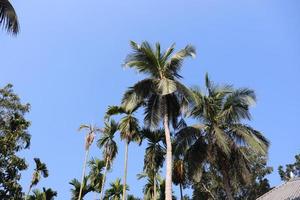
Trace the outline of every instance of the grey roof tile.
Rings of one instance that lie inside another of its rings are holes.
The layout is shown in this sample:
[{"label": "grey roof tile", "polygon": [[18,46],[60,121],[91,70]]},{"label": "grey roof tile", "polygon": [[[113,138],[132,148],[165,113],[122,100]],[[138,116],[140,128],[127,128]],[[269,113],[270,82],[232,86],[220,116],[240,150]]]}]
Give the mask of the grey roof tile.
[{"label": "grey roof tile", "polygon": [[258,200],[300,200],[300,177],[299,177],[292,179],[277,187],[271,190],[257,199]]}]

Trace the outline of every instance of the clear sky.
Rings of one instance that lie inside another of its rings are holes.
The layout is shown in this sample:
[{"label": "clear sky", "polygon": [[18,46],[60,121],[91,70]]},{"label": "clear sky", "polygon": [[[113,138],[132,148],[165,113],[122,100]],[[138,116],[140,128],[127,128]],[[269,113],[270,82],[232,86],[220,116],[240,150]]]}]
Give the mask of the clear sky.
[{"label": "clear sky", "polygon": [[[160,41],[165,48],[175,41],[178,49],[192,43],[197,49],[197,58],[186,62],[182,73],[185,78],[183,82],[188,85],[203,85],[204,75],[207,71],[215,82],[233,84],[237,87],[250,87],[256,91],[259,103],[252,109],[253,119],[250,124],[264,133],[271,142],[269,157],[269,165],[274,167],[274,173],[269,177],[273,186],[281,182],[276,170],[279,165],[294,162],[294,155],[300,152],[300,117],[300,86],[299,82],[300,68],[300,0],[192,0],[188,1],[134,0],[117,1],[113,0],[88,0],[82,1],[72,0],[13,0],[21,25],[21,31],[18,37],[11,37],[2,31],[0,33],[0,86],[10,83],[14,84],[15,90],[21,97],[23,101],[31,104],[32,108],[28,117],[32,122],[30,129],[32,136],[31,149],[23,153],[30,165],[29,170],[23,173],[22,185],[27,190],[34,166],[32,161],[33,157],[40,157],[48,166],[51,175],[37,187],[51,187],[58,191],[60,200],[70,199],[70,187],[68,183],[72,178],[80,178],[84,153],[83,144],[84,134],[76,132],[80,123],[95,123],[102,127],[103,121],[103,114],[108,105],[119,103],[123,91],[143,77],[130,70],[125,70],[120,66],[129,50],[129,40],[141,41],[146,40],[153,42]],[[131,144],[129,152],[129,177],[130,193],[142,196],[143,181],[136,181],[136,174],[142,171],[144,149]],[[108,176],[108,182],[123,176],[123,160],[124,144],[119,142],[119,153],[112,172]],[[92,156],[101,156],[100,151],[93,144],[92,149]]]}]

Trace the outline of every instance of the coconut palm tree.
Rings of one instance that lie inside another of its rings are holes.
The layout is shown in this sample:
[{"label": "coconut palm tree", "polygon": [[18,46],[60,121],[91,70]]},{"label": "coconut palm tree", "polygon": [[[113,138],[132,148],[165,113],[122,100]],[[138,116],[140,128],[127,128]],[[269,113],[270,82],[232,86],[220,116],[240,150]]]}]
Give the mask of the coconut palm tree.
[{"label": "coconut palm tree", "polygon": [[84,196],[90,192],[92,192],[94,189],[90,183],[87,181],[89,181],[89,177],[85,176],[83,180],[84,181],[79,182],[77,179],[73,179],[68,183],[74,187],[71,190],[72,195],[71,200],[78,200],[79,194],[81,190],[81,200],[85,197]]},{"label": "coconut palm tree", "polygon": [[[83,124],[79,126],[79,131],[83,130],[87,130],[87,133],[85,139],[85,157],[83,165],[83,170],[82,174],[81,183],[84,181],[86,166],[88,158],[89,150],[90,147],[93,142],[95,135],[95,133],[99,132],[101,130],[95,126]],[[83,183],[81,186],[79,193],[78,200],[81,200],[82,192]]]},{"label": "coconut palm tree", "polygon": [[119,106],[110,106],[107,111],[106,114],[105,118],[110,118],[110,116],[119,114],[123,115],[123,116],[120,121],[118,127],[118,129],[120,132],[121,139],[125,141],[125,153],[124,170],[123,191],[122,199],[125,200],[126,198],[126,183],[127,175],[128,155],[128,147],[131,141],[132,142],[136,142],[141,143],[140,130],[139,123],[138,119],[134,116],[134,112],[138,109],[139,105],[137,105],[128,110],[123,107]]},{"label": "coconut palm tree", "polygon": [[157,189],[159,185],[158,179],[157,177],[159,170],[163,165],[165,158],[166,151],[165,146],[164,131],[163,129],[159,129],[155,131],[151,131],[150,129],[143,129],[141,132],[142,137],[144,141],[146,140],[147,142],[147,146],[145,151],[144,164],[144,172],[149,176],[147,176],[149,180],[150,177],[150,182],[152,182],[153,187],[150,193],[148,192],[151,190],[144,190],[147,191],[148,197],[150,194],[151,199],[157,200]]},{"label": "coconut palm tree", "polygon": [[41,178],[41,176],[45,178],[49,176],[49,173],[47,167],[45,163],[41,162],[39,158],[34,158],[35,163],[36,167],[35,167],[31,182],[27,195],[25,198],[26,199],[30,192],[33,187],[37,185]]},{"label": "coconut palm tree", "polygon": [[19,24],[17,15],[14,8],[10,2],[9,0],[1,0],[0,3],[0,26],[3,26],[5,30],[9,33],[16,34],[19,32]]},{"label": "coconut palm tree", "polygon": [[123,105],[127,110],[142,102],[146,103],[145,116],[146,127],[147,126],[154,128],[158,127],[160,122],[163,122],[167,147],[166,166],[166,200],[172,200],[172,149],[171,136],[169,124],[172,122],[173,126],[176,125],[177,119],[185,109],[188,103],[188,97],[190,93],[189,89],[179,82],[182,77],[179,72],[182,67],[184,59],[195,55],[195,50],[193,46],[188,45],[183,49],[173,54],[175,45],[173,45],[164,52],[161,51],[160,44],[157,42],[154,50],[148,42],[142,42],[140,45],[132,41],[130,42],[133,52],[129,54],[125,60],[125,66],[136,69],[140,73],[147,75],[149,77],[140,81],[128,89],[123,98]]},{"label": "coconut palm tree", "polygon": [[43,188],[43,191],[41,191],[37,189],[33,190],[33,195],[30,195],[28,198],[28,200],[53,200],[55,199],[53,198],[57,196],[57,192],[52,190],[51,188],[45,189],[47,188]]},{"label": "coconut palm tree", "polygon": [[[195,105],[191,112],[191,116],[200,121],[196,125],[185,127],[176,134],[176,151],[186,152],[185,158],[188,163],[188,171],[193,175],[197,175],[202,168],[203,164],[208,164],[218,169],[223,177],[223,185],[229,200],[234,199],[231,189],[230,182],[231,173],[239,173],[241,178],[246,178],[246,174],[249,174],[249,164],[251,160],[248,155],[255,153],[266,155],[269,143],[265,137],[260,132],[243,123],[246,120],[250,120],[251,116],[249,111],[250,106],[254,104],[256,100],[254,91],[246,88],[239,89],[235,89],[231,86],[216,86],[209,78],[207,74],[205,78],[206,93],[201,92],[198,88],[193,88],[193,93]],[[231,168],[236,170],[229,170]]]},{"label": "coconut palm tree", "polygon": [[103,199],[104,191],[106,176],[107,172],[111,166],[112,162],[115,158],[118,152],[118,149],[117,144],[114,139],[115,133],[116,133],[118,128],[118,124],[113,120],[108,121],[110,122],[105,122],[105,126],[104,127],[101,131],[102,133],[99,140],[97,142],[97,146],[101,149],[103,149],[103,157],[105,161],[105,169],[102,181],[102,187],[100,196],[100,200],[102,200]]},{"label": "coconut palm tree", "polygon": [[[119,179],[118,179],[114,182],[110,183],[110,188],[107,190],[106,190],[104,199],[107,200],[121,200],[123,192],[123,190],[124,186],[121,184],[121,180]],[[129,188],[126,184],[125,189],[128,190],[129,190]]]},{"label": "coconut palm tree", "polygon": [[102,172],[103,172],[105,165],[105,161],[93,158],[88,162],[88,164],[90,169],[89,176],[90,182],[92,187],[95,192],[99,193],[101,192],[103,176]]}]

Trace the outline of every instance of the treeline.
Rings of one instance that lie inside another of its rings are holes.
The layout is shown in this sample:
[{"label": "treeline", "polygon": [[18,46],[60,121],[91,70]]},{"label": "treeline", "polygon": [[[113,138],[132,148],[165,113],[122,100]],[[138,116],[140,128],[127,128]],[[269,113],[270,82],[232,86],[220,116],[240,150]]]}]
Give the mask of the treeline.
[{"label": "treeline", "polygon": [[[175,53],[174,44],[163,52],[158,42],[154,47],[146,42],[139,44],[131,42],[132,52],[125,58],[125,67],[133,68],[139,73],[146,74],[146,78],[129,87],[122,96],[120,105],[109,106],[105,114],[103,126],[99,127],[84,124],[80,126],[79,131],[86,131],[85,144],[85,160],[83,164],[83,172],[80,180],[74,179],[70,181],[72,199],[77,200],[83,199],[88,193],[94,193],[97,199],[150,199],[160,200],[183,199],[254,199],[271,189],[266,175],[270,174],[273,169],[266,164],[269,141],[258,130],[245,123],[251,119],[250,108],[256,101],[255,92],[248,88],[235,88],[231,85],[217,85],[206,75],[204,81],[204,90],[200,90],[198,85],[190,88],[181,83],[182,78],[180,71],[186,58],[196,56],[195,48],[189,45]],[[19,182],[22,172],[28,168],[25,159],[18,156],[18,152],[29,148],[31,135],[27,132],[31,123],[24,117],[30,110],[30,104],[22,104],[18,96],[14,92],[10,84],[0,90],[0,199],[15,200],[23,199],[50,200],[57,196],[57,192],[50,188],[36,189],[41,178],[47,178],[49,173],[46,165],[38,158],[34,158],[35,164],[32,180],[28,181],[28,191],[25,193]],[[143,189],[144,196],[139,198],[129,192],[131,187],[126,183],[127,175],[136,177],[136,174],[127,174],[128,149],[133,142],[140,144],[145,143],[146,147],[144,155],[143,171],[137,175],[137,179],[145,179],[146,183]],[[105,185],[109,171],[113,170],[113,162],[117,155],[119,147],[115,141],[115,137],[120,137],[124,143],[124,173],[122,178]],[[281,180],[287,181],[293,176],[300,176],[300,155],[296,155],[296,163],[278,167]],[[102,158],[89,158],[90,145],[95,141],[97,146],[102,152]],[[172,188],[175,184],[180,190],[180,197],[175,197]],[[184,195],[185,188],[191,188],[193,192],[192,196]],[[136,114],[140,109],[143,113],[143,119],[139,119]],[[161,170],[165,163],[166,169],[166,174],[162,175]],[[115,121],[114,115],[121,115],[120,121]],[[196,124],[187,124],[186,119],[190,119]]]}]

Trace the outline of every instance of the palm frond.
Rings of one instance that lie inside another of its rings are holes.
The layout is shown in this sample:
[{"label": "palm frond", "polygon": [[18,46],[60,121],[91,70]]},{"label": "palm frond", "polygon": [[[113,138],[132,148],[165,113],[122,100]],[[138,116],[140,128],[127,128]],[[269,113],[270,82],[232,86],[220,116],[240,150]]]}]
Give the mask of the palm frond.
[{"label": "palm frond", "polygon": [[2,24],[2,26],[8,33],[17,34],[19,31],[19,24],[17,15],[11,3],[7,0],[1,0],[0,3],[0,27]]}]

